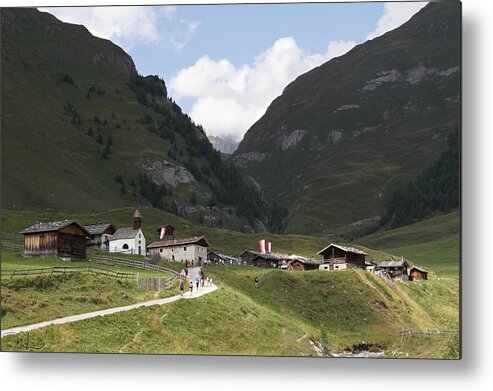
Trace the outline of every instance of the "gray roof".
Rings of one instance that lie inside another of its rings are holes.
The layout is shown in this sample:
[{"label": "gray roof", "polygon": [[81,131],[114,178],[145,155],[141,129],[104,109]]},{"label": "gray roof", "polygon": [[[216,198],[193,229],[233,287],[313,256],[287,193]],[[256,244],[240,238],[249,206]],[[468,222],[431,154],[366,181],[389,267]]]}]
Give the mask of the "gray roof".
[{"label": "gray roof", "polygon": [[420,267],[414,266],[413,266],[408,270],[411,271],[413,269],[415,269],[421,272],[428,273],[428,271],[427,270]]},{"label": "gray roof", "polygon": [[110,223],[97,223],[95,224],[85,225],[83,226],[91,235],[95,235],[102,234],[109,228],[113,225]]},{"label": "gray roof", "polygon": [[225,260],[237,262],[239,262],[242,260],[239,258],[223,254],[216,252],[212,251],[208,254],[213,253],[219,257]]},{"label": "gray roof", "polygon": [[49,232],[58,231],[63,228],[74,223],[80,227],[87,231],[83,226],[72,220],[61,220],[63,221],[45,222],[44,223],[40,222],[33,225],[20,231],[19,233],[24,234],[36,233],[41,232]]},{"label": "gray roof", "polygon": [[357,253],[355,254],[369,255],[364,252],[356,248],[352,247],[348,247],[335,244],[331,243],[331,244],[327,246],[318,252],[317,254],[321,254],[326,250],[332,246],[333,246],[342,250],[346,252]]},{"label": "gray roof", "polygon": [[288,263],[290,263],[295,260],[297,260],[304,264],[309,264],[320,265],[321,262],[318,260],[314,258],[311,258],[297,255],[293,255],[291,256],[290,257],[291,261]]},{"label": "gray roof", "polygon": [[136,209],[134,213],[133,218],[142,218],[142,216],[139,210],[140,209]]},{"label": "gray roof", "polygon": [[139,229],[134,230],[131,226],[126,228],[119,228],[109,239],[110,241],[122,239],[133,239],[139,233]]},{"label": "gray roof", "polygon": [[262,253],[257,251],[251,250],[245,250],[240,256],[240,257],[247,252],[255,255],[258,257],[265,259],[278,260],[285,259],[289,258],[287,254],[275,253]]},{"label": "gray roof", "polygon": [[408,262],[405,260],[386,260],[381,262],[376,266],[381,267],[401,267],[408,266]]}]

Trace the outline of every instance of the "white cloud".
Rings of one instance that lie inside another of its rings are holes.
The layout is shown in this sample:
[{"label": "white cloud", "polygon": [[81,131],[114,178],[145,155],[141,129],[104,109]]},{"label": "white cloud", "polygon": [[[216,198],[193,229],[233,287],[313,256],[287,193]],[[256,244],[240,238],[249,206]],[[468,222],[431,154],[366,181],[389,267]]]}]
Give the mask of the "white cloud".
[{"label": "white cloud", "polygon": [[213,60],[206,56],[202,57],[193,65],[180,71],[170,80],[169,85],[172,96],[178,100],[182,98],[196,98],[189,115],[198,123],[203,125],[208,134],[218,136],[230,135],[237,139],[241,138],[251,125],[263,115],[270,102],[281,93],[285,86],[298,76],[336,56],[342,55],[357,44],[352,41],[331,41],[328,45],[326,53],[320,54],[308,54],[298,47],[292,36],[279,39],[265,51],[257,56],[252,65],[243,65],[236,68],[228,59]]},{"label": "white cloud", "polygon": [[384,4],[384,13],[380,19],[378,20],[376,29],[367,36],[367,40],[375,38],[381,35],[400,26],[407,21],[422,8],[428,4],[427,2],[390,2]]},{"label": "white cloud", "polygon": [[43,8],[39,10],[51,13],[59,19],[65,22],[84,25],[93,35],[111,40],[127,50],[131,50],[135,46],[139,44],[162,44],[173,48],[179,51],[189,42],[199,24],[196,22],[178,18],[176,8],[172,6],[151,7],[139,6],[116,6],[114,7],[75,7],[53,8]]}]

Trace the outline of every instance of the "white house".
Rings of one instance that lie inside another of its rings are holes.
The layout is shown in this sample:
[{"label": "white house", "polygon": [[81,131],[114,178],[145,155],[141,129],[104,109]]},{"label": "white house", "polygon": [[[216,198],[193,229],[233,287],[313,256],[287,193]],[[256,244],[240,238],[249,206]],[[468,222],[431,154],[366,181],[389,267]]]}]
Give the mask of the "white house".
[{"label": "white house", "polygon": [[131,227],[117,229],[115,233],[109,238],[109,252],[114,252],[143,255],[146,255],[146,239],[141,228],[142,222],[142,217],[138,208],[133,215],[133,226]]},{"label": "white house", "polygon": [[162,258],[172,261],[180,262],[193,261],[195,265],[203,265],[203,263],[207,258],[207,247],[210,245],[204,236],[196,237],[182,239],[160,240],[151,242],[147,247],[148,253],[151,255],[158,255]]}]

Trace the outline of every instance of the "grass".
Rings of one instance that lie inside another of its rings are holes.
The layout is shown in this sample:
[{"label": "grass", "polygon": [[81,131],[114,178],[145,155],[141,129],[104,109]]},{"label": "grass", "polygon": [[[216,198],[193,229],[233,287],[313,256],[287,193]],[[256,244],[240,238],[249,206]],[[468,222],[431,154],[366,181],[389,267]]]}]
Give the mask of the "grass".
[{"label": "grass", "polygon": [[396,341],[395,343],[391,345],[383,357],[388,358],[419,358],[452,359],[460,359],[460,354],[459,335],[440,335],[430,337],[417,336],[405,337]]},{"label": "grass", "polygon": [[10,280],[2,279],[2,286],[1,325],[3,329],[40,322],[66,316],[84,313],[102,309],[127,305],[143,301],[171,296],[178,293],[176,286],[168,290],[157,292],[144,290],[136,287],[134,283],[76,273],[69,273],[64,275],[41,276]]},{"label": "grass", "polygon": [[374,248],[380,249],[397,256],[403,256],[414,264],[422,266],[440,276],[455,278],[459,277],[460,253],[460,213],[456,211],[451,213],[434,217],[411,225],[384,232],[380,232],[358,239],[357,243]]},{"label": "grass", "polygon": [[[451,284],[452,280],[427,281],[420,283],[400,283],[393,289],[386,285],[381,279],[363,271],[353,270],[334,272],[291,272],[244,267],[213,266],[205,269],[220,289],[208,295],[188,301],[182,300],[162,306],[154,306],[68,324],[54,326],[15,336],[7,336],[2,339],[2,350],[85,352],[157,353],[174,354],[215,354],[297,356],[316,354],[310,341],[322,347],[326,355],[352,349],[363,342],[375,350],[384,350],[389,355],[415,357],[436,357],[433,351],[427,347],[427,340],[421,339],[414,344],[402,344],[396,333],[402,328],[429,329],[445,329],[457,325],[458,311],[455,303],[458,299],[457,284]],[[455,357],[457,351],[446,342],[439,354]],[[254,276],[260,277],[260,289],[255,289]]]},{"label": "grass", "polygon": [[406,258],[410,260],[417,265],[420,265],[431,270],[440,276],[455,278],[459,277],[460,238],[458,234],[454,236],[444,239],[426,243],[392,248],[387,251],[397,254],[401,254]]},{"label": "grass", "polygon": [[308,338],[302,338],[309,330],[298,322],[290,320],[255,303],[245,296],[223,289],[193,300],[182,300],[163,306],[155,306],[69,324],[47,328],[29,333],[29,344],[23,344],[26,337],[7,336],[2,339],[2,350],[86,352],[153,353],[172,354],[226,354],[249,355],[278,355],[295,356],[313,354]]},{"label": "grass", "polygon": [[114,266],[85,261],[64,261],[59,258],[53,257],[23,257],[20,253],[7,250],[3,250],[1,253],[1,263],[0,263],[2,272],[8,271],[12,271],[16,269],[42,268],[46,267],[65,266],[69,267],[74,266],[96,267],[116,272],[137,273],[143,278],[168,278],[172,277],[172,274],[168,272],[158,272],[148,269],[143,269],[130,267],[126,267],[118,265]]}]

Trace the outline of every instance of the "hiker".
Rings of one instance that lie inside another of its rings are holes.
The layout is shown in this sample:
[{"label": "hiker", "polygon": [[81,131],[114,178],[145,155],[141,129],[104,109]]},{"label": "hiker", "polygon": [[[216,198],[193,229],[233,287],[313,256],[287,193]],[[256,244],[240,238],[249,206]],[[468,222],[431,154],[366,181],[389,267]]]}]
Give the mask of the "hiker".
[{"label": "hiker", "polygon": [[209,277],[206,277],[206,286],[210,287],[208,286],[210,286]]},{"label": "hiker", "polygon": [[203,269],[201,267],[200,272],[200,274],[201,286],[204,287],[204,282],[205,280],[204,276],[205,277]]},{"label": "hiker", "polygon": [[259,286],[259,281],[258,277],[255,277],[255,281],[254,279],[255,283],[255,285],[258,290]]},{"label": "hiker", "polygon": [[185,276],[188,277],[188,269],[185,265],[184,273],[185,271]]},{"label": "hiker", "polygon": [[199,285],[200,279],[199,275],[196,275],[195,279],[196,283],[197,290],[199,289]]},{"label": "hiker", "polygon": [[192,295],[193,291],[193,283],[191,280],[189,289],[190,293],[190,297]]},{"label": "hiker", "polygon": [[183,296],[184,286],[184,281],[182,280],[181,279],[179,287],[181,296]]},{"label": "hiker", "polygon": [[209,286],[212,286],[212,278],[210,278],[209,281]]}]

